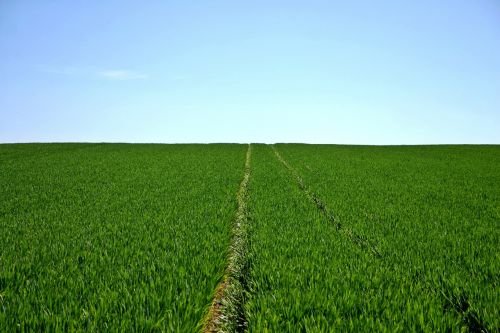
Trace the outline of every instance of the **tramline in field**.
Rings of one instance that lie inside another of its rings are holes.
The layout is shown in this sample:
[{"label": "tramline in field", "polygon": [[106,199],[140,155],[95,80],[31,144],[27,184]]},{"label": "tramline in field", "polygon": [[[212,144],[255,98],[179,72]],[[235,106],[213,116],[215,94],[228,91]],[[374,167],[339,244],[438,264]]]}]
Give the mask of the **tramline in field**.
[{"label": "tramline in field", "polygon": [[225,332],[420,331],[497,331],[500,327],[500,234],[497,226],[500,219],[500,148],[496,146],[433,146],[383,147],[286,144],[227,145],[24,144],[0,146],[0,331],[221,331]]}]

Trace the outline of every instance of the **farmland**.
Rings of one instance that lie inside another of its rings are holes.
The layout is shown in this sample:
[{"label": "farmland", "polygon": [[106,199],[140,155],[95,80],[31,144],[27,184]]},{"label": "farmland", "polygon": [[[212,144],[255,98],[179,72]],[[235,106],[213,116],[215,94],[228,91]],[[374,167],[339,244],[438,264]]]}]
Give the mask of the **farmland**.
[{"label": "farmland", "polygon": [[[305,181],[328,207],[334,207],[336,221],[377,245],[382,257],[374,263],[384,276],[393,275],[400,286],[399,294],[396,287],[389,300],[379,306],[386,311],[397,311],[404,306],[409,306],[404,315],[413,318],[424,317],[421,327],[434,331],[465,324],[469,330],[484,328],[498,329],[500,325],[500,235],[497,228],[500,218],[500,152],[498,147],[386,147],[354,147],[314,146],[314,152],[304,146],[282,145],[280,149],[292,165],[296,166]],[[399,317],[392,313],[387,319],[397,324]],[[374,276],[371,281],[382,281],[383,277]],[[378,287],[384,292],[392,290],[382,285]],[[401,318],[402,323],[409,318]]]},{"label": "farmland", "polygon": [[497,147],[359,147],[292,145],[276,145],[274,152],[269,146],[255,147],[253,181],[250,188],[253,226],[251,259],[253,267],[249,300],[246,304],[249,326],[253,331],[329,331],[399,331],[496,330],[499,326],[500,311],[499,208],[499,151]]},{"label": "farmland", "polygon": [[500,146],[433,146],[383,147],[285,144],[228,145],[23,144],[0,146],[0,331],[16,330],[55,331],[248,331],[252,332],[391,331],[496,331],[500,329]]},{"label": "farmland", "polygon": [[234,145],[171,145],[62,145],[45,145],[1,146],[0,265],[0,332],[13,329],[37,331],[103,331],[143,330],[194,331],[203,315],[225,265],[225,254],[230,238],[230,227],[236,205],[235,195],[244,169],[246,146]]}]

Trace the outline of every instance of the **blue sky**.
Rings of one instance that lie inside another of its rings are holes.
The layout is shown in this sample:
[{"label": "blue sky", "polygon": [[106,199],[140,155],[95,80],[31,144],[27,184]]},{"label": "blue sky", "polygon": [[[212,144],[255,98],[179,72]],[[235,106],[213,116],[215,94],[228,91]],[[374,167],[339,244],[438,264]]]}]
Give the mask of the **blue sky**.
[{"label": "blue sky", "polygon": [[290,142],[370,144],[483,143],[500,143],[500,3],[496,0],[455,1],[441,0],[404,1],[400,0],[376,1],[197,1],[12,1],[0,1],[0,142],[104,141],[111,142]]}]

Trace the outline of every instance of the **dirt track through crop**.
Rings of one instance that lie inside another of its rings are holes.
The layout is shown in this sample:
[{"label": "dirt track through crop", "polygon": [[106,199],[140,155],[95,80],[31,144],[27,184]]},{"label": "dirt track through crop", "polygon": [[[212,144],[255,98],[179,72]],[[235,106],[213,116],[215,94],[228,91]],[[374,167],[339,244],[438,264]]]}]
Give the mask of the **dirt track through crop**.
[{"label": "dirt track through crop", "polygon": [[247,326],[243,307],[246,288],[246,279],[248,275],[248,266],[247,257],[249,237],[248,235],[247,190],[251,171],[250,167],[251,157],[251,146],[249,143],[246,158],[244,176],[239,188],[237,196],[238,208],[232,231],[232,240],[228,254],[227,265],[224,276],[215,291],[212,303],[204,320],[203,325],[203,332],[237,332],[244,331]]},{"label": "dirt track through crop", "polygon": [[305,183],[300,175],[280,154],[275,145],[271,145],[272,148],[277,158],[294,177],[299,187],[306,195],[309,200],[313,202],[316,206],[331,223],[333,223],[338,231],[346,236],[354,243],[364,250],[366,250],[374,256],[381,259],[382,255],[374,244],[364,237],[358,235],[351,229],[337,221],[334,215],[320,199],[309,188]]}]

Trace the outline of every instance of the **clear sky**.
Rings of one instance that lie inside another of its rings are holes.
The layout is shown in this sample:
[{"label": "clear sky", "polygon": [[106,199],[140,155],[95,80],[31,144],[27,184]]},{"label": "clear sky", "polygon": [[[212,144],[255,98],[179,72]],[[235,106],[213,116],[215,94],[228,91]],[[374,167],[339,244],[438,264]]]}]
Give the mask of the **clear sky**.
[{"label": "clear sky", "polygon": [[185,0],[181,1],[40,1],[6,0],[0,2],[0,142],[92,141],[127,142],[293,142],[373,144],[464,143],[500,143],[500,0],[484,0],[290,1]]}]

